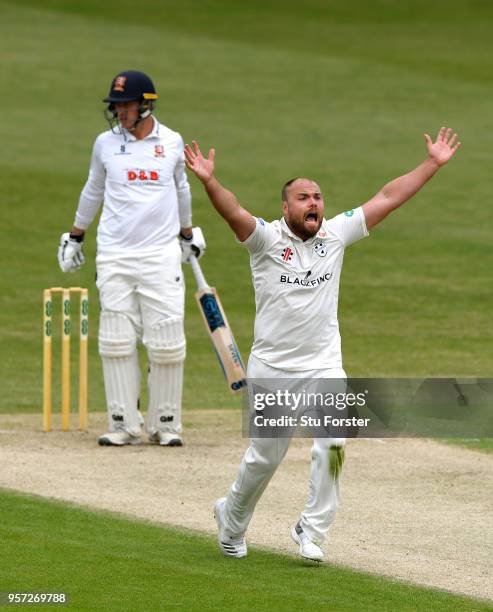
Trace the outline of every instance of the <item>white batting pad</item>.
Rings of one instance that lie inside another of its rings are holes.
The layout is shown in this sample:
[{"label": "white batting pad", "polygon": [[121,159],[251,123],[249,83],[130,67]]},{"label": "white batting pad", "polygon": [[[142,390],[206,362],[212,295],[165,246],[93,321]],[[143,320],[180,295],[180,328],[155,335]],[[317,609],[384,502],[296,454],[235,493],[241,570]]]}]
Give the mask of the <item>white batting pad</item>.
[{"label": "white batting pad", "polygon": [[162,365],[183,362],[186,354],[186,343],[183,328],[183,318],[178,317],[161,320],[148,331],[146,331],[143,341],[147,348],[150,363],[157,363]]},{"label": "white batting pad", "polygon": [[99,339],[99,350],[102,360],[108,413],[109,431],[125,431],[133,435],[140,434],[141,418],[137,405],[140,392],[140,371],[136,346],[136,335],[132,324],[128,318],[123,314],[110,311],[103,311],[100,318]]},{"label": "white batting pad", "polygon": [[148,380],[149,405],[148,410],[148,432],[152,435],[158,431],[180,433],[182,429],[181,422],[181,405],[183,378],[183,363],[185,358],[186,346],[183,330],[183,318],[161,320],[157,325],[152,327],[146,341],[150,365]]},{"label": "white batting pad", "polygon": [[110,358],[128,356],[134,353],[136,346],[136,335],[135,330],[130,320],[125,314],[112,311],[102,311],[100,315],[99,338],[99,352],[101,356]]}]

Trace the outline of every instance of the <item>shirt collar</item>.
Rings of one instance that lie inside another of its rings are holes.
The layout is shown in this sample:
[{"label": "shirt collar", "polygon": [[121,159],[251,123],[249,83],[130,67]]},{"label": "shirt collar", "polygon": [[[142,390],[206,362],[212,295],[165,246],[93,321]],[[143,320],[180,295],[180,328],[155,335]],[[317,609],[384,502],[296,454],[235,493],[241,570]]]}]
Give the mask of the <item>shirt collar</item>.
[{"label": "shirt collar", "polygon": [[[159,138],[159,129],[160,125],[154,116],[152,116],[153,122],[153,128],[151,132],[142,140],[145,140],[155,138]],[[128,130],[124,129],[125,140],[130,141],[137,141],[136,137]]]},{"label": "shirt collar", "polygon": [[325,219],[323,219],[319,230],[316,235],[309,239],[304,241],[299,237],[295,234],[294,234],[285,221],[283,216],[280,221],[282,230],[289,236],[294,240],[306,244],[310,244],[317,239],[322,239],[327,238],[327,232],[325,226]]}]

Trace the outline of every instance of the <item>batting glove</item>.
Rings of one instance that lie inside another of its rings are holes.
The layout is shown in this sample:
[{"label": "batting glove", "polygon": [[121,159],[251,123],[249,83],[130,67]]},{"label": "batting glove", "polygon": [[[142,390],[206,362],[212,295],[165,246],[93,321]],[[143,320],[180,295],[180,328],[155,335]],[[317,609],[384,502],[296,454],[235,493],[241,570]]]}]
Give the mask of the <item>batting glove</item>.
[{"label": "batting glove", "polygon": [[206,248],[206,242],[202,231],[200,227],[196,227],[192,229],[192,237],[185,237],[180,232],[179,238],[182,251],[182,263],[190,263],[190,259],[193,255],[199,260],[202,256]]},{"label": "batting glove", "polygon": [[85,258],[82,249],[83,236],[74,236],[67,232],[61,235],[60,242],[58,249],[58,260],[61,272],[72,273],[79,269],[85,262]]}]

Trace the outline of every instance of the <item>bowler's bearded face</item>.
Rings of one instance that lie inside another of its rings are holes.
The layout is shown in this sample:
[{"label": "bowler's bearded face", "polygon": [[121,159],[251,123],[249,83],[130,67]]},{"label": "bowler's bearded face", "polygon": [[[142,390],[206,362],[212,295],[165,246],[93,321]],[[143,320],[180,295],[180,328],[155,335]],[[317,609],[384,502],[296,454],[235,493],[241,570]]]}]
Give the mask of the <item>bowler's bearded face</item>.
[{"label": "bowler's bearded face", "polygon": [[323,221],[324,211],[324,203],[320,188],[315,182],[308,179],[300,178],[294,181],[286,190],[286,198],[283,202],[283,213],[286,222],[291,231],[303,240],[306,240],[314,236],[319,230]]}]

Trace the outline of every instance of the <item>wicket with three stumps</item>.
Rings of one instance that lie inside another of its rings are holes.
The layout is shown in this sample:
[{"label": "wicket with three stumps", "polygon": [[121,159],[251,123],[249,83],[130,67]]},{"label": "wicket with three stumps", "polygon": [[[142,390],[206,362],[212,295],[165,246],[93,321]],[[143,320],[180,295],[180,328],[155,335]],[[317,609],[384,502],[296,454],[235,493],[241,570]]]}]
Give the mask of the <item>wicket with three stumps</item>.
[{"label": "wicket with three stumps", "polygon": [[70,428],[70,367],[71,313],[71,293],[80,293],[79,357],[79,429],[87,430],[87,390],[88,344],[88,315],[89,311],[88,292],[87,288],[73,287],[67,288],[54,287],[44,290],[43,295],[43,431],[51,431],[52,413],[52,325],[53,304],[52,293],[61,293],[61,429],[67,432]]}]

